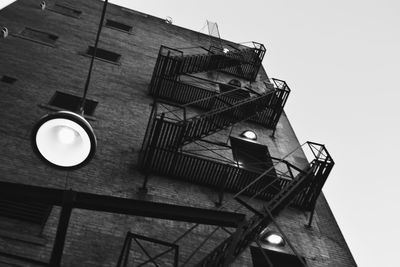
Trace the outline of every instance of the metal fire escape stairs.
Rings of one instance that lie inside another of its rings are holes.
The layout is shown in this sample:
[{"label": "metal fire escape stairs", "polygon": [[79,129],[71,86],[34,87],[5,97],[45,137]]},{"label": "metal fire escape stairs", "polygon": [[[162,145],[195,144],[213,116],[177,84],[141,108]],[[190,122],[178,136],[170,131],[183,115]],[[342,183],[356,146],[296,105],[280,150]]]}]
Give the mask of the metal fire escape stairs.
[{"label": "metal fire escape stairs", "polygon": [[[220,51],[197,55],[184,55],[181,51],[161,46],[150,86],[150,92],[157,100],[168,101],[180,104],[180,108],[184,109],[184,118],[173,122],[175,130],[169,132],[175,136],[168,138],[169,142],[164,142],[162,146],[170,148],[177,147],[205,137],[228,127],[238,122],[255,118],[271,129],[275,128],[290,90],[285,82],[275,79],[276,87],[264,93],[253,92],[252,96],[239,98],[232,97],[234,93],[241,89],[235,88],[230,91],[222,93],[211,92],[179,81],[179,75],[218,70],[252,80],[256,78],[265,50],[264,46],[256,43],[255,48],[245,48],[241,50],[225,53]],[[186,109],[189,105],[198,106],[209,111],[187,119],[186,116]],[[155,129],[164,128],[160,124],[171,123],[166,121],[165,114],[155,117]],[[237,69],[241,70],[239,74]]]},{"label": "metal fire escape stairs", "polygon": [[[166,113],[158,114],[157,103],[154,104],[145,136],[140,157],[140,165],[143,170],[149,173],[155,165],[169,165],[160,168],[166,175],[170,174],[173,162],[161,162],[166,158],[172,158],[176,161],[181,147],[186,144],[198,140],[230,126],[238,122],[251,119],[270,128],[275,129],[290,90],[284,81],[274,79],[275,86],[264,93],[252,92],[249,97],[239,98],[231,98],[235,90],[217,94],[180,81],[179,76],[200,72],[221,71],[253,81],[255,80],[265,52],[264,46],[258,44],[253,48],[236,49],[236,51],[222,52],[209,50],[208,54],[184,55],[182,51],[161,46],[150,86],[150,93],[160,102],[173,103],[183,111],[183,117],[167,118]],[[273,216],[277,215],[295,199],[302,203],[305,209],[312,210],[317,198],[334,163],[324,146],[316,143],[307,142],[314,155],[314,159],[305,170],[296,169],[297,175],[288,182],[283,183],[278,192],[271,197],[263,210],[259,211],[252,208],[239,198],[239,194],[235,195],[238,202],[253,211],[255,215],[241,224],[237,230],[199,262],[196,266],[228,266],[254,241],[264,228],[273,221]],[[197,106],[207,112],[188,118],[186,116],[186,109],[188,105]],[[270,169],[253,181],[255,183],[266,175]],[[262,193],[268,185],[261,188],[255,195]],[[254,183],[250,182],[242,192]],[[256,114],[262,114],[255,119]],[[163,155],[155,157],[157,153]]]},{"label": "metal fire escape stairs", "polygon": [[[319,193],[311,198],[309,201],[315,204],[317,198],[321,189],[329,174],[334,164],[333,160],[324,146],[316,143],[306,142],[314,155],[314,159],[306,169],[298,174],[292,181],[283,188],[264,206],[262,210],[256,210],[239,198],[238,194],[234,196],[238,202],[253,211],[255,215],[241,224],[235,232],[222,242],[212,251],[197,264],[195,266],[213,267],[228,266],[249,246],[254,242],[258,240],[260,234],[270,223],[274,222],[274,218],[292,202],[294,198],[304,190],[312,190]],[[269,171],[268,169],[263,175]]]}]

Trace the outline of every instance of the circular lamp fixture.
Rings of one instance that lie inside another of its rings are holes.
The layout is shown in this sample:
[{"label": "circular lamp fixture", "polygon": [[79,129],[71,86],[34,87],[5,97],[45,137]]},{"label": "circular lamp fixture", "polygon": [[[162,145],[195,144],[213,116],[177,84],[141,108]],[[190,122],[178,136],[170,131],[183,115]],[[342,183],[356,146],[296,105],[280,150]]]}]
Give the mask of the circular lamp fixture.
[{"label": "circular lamp fixture", "polygon": [[270,245],[279,246],[284,246],[285,244],[285,242],[282,236],[275,232],[269,231],[265,233],[262,233],[261,236],[261,241]]},{"label": "circular lamp fixture", "polygon": [[62,169],[76,169],[81,167],[88,163],[93,157],[95,153],[97,141],[92,128],[88,122],[81,116],[75,113],[67,111],[61,111],[55,113],[46,115],[39,120],[33,128],[31,135],[31,141],[34,152],[45,162],[54,167]]},{"label": "circular lamp fixture", "polygon": [[251,130],[247,130],[243,132],[242,132],[240,136],[250,140],[254,140],[253,141],[257,140],[257,136],[255,132]]}]

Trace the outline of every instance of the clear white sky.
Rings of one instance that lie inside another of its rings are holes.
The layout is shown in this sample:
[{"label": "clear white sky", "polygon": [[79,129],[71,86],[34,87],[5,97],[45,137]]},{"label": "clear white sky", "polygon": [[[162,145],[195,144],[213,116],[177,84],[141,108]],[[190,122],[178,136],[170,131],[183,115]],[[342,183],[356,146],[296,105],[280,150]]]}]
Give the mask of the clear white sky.
[{"label": "clear white sky", "polygon": [[[291,0],[269,1],[265,0],[227,1],[204,0],[200,1],[156,0],[139,1],[119,0],[114,3],[163,18],[171,16],[174,24],[199,31],[207,20],[217,22],[222,38],[238,42],[257,41],[266,44],[267,52],[263,65],[271,77],[284,79],[293,90],[285,109],[300,141],[314,141],[326,144],[336,163],[334,169],[323,190],[357,262],[360,267],[386,267],[399,266],[398,260],[400,232],[400,216],[396,204],[400,203],[399,180],[396,169],[400,145],[399,106],[400,95],[397,80],[400,68],[400,2],[395,0],[302,0]],[[0,5],[11,1],[0,0]]]}]

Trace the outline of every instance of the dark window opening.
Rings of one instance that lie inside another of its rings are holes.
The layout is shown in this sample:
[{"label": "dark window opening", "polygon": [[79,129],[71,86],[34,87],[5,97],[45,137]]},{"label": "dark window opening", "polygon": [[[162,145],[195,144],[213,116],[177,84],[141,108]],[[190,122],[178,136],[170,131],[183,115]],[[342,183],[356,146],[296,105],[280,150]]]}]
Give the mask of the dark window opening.
[{"label": "dark window opening", "polygon": [[[297,257],[297,256],[281,252],[266,249],[262,249],[264,251],[262,252],[260,247],[250,247],[253,264],[254,267],[269,267],[271,266],[265,258],[263,252],[266,254],[269,260],[270,260],[274,267],[302,267],[304,266],[301,262]],[[302,258],[304,260],[305,260],[303,256]]]},{"label": "dark window opening", "polygon": [[75,18],[79,18],[82,13],[82,11],[77,10],[71,7],[59,4],[55,4],[52,8],[48,9],[50,10],[57,13],[67,16],[73,17]]},{"label": "dark window opening", "polygon": [[[62,109],[67,110],[74,112],[78,111],[79,108],[81,103],[82,98],[77,96],[62,92],[56,91],[49,103],[49,105],[57,107]],[[86,115],[93,116],[96,108],[99,102],[88,99],[86,99],[84,107],[84,114]]]},{"label": "dark window opening", "polygon": [[21,37],[29,39],[29,40],[38,41],[42,43],[53,45],[54,45],[58,38],[58,36],[50,33],[39,30],[34,29],[30,28],[25,28],[20,34]]},{"label": "dark window opening", "polygon": [[3,77],[2,75],[1,81],[5,83],[12,84],[14,84],[17,80],[18,79],[8,76],[4,75]]},{"label": "dark window opening", "polygon": [[4,199],[0,199],[0,229],[5,230],[9,230],[21,234],[26,234],[35,235],[40,234],[50,214],[52,206],[47,204],[29,201]]},{"label": "dark window opening", "polygon": [[[230,142],[231,144],[233,157],[239,166],[239,167],[255,173],[262,173],[267,170],[274,166],[273,161],[271,157],[267,146],[260,144],[256,142],[230,136]],[[266,177],[270,177],[271,180],[277,177],[276,171],[273,167],[268,173]],[[268,189],[276,193],[280,190],[279,185],[276,185]],[[269,179],[265,179],[266,183]]]},{"label": "dark window opening", "polygon": [[132,28],[133,27],[116,21],[107,19],[106,24],[104,24],[108,27],[116,29],[127,32],[131,32]]},{"label": "dark window opening", "polygon": [[[121,55],[104,49],[98,48],[97,48],[95,56],[96,58],[101,59],[107,61],[118,63],[121,57]],[[89,46],[87,50],[86,54],[90,56],[93,56],[94,52],[94,48],[93,46]]]}]

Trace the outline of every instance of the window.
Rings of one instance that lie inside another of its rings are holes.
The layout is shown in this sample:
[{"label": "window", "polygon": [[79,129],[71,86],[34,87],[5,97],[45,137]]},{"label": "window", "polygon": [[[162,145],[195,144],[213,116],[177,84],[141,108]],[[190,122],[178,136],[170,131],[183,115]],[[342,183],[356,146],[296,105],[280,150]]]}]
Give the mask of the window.
[{"label": "window", "polygon": [[[64,110],[68,110],[74,112],[76,112],[79,108],[82,98],[77,96],[62,92],[56,91],[49,103],[49,105],[54,106],[60,108]],[[87,99],[86,99],[84,107],[84,114],[86,115],[93,116],[98,103],[99,102]]]},{"label": "window", "polygon": [[3,77],[2,75],[1,81],[5,83],[14,84],[17,80],[18,79],[8,76],[4,75]]},{"label": "window", "polygon": [[[239,163],[240,167],[256,173],[261,173],[273,166],[273,163],[267,146],[258,143],[247,139],[237,138],[231,136],[230,139],[232,150],[234,160]],[[270,176],[276,177],[276,173],[272,169],[269,173]]]},{"label": "window", "polygon": [[[95,57],[97,58],[108,62],[119,63],[119,61],[121,57],[121,55],[104,49],[98,48],[97,48]],[[92,56],[93,56],[94,51],[94,47],[93,46],[89,46],[86,52],[87,55]]]},{"label": "window", "polygon": [[126,32],[131,32],[132,28],[132,26],[127,25],[113,20],[107,19],[106,22],[105,26],[111,28]]},{"label": "window", "polygon": [[53,34],[43,31],[30,28],[26,27],[19,35],[16,35],[21,38],[22,38],[36,42],[43,44],[49,45],[53,46],[57,40],[58,36],[54,34]]},{"label": "window", "polygon": [[[265,258],[263,254],[263,252],[265,253],[273,265],[275,267],[303,267],[303,265],[299,259],[294,255],[289,254],[266,249],[262,249],[263,251],[262,253],[261,248],[252,246],[250,247],[253,264],[254,267],[269,267],[271,266]],[[303,260],[305,260],[303,256]]]},{"label": "window", "polygon": [[[50,214],[52,206],[51,205],[35,202],[20,200],[16,200],[4,199],[0,198],[0,235],[10,237],[14,236],[14,238],[22,237],[22,241],[26,239],[21,236],[26,235],[40,235],[45,224]],[[13,232],[15,236],[12,234]]]},{"label": "window", "polygon": [[63,15],[68,16],[75,18],[79,18],[81,16],[82,12],[71,7],[59,4],[55,4],[52,8],[49,8],[49,10]]}]

